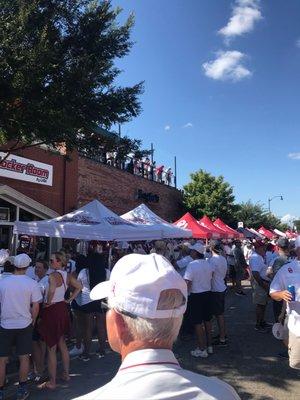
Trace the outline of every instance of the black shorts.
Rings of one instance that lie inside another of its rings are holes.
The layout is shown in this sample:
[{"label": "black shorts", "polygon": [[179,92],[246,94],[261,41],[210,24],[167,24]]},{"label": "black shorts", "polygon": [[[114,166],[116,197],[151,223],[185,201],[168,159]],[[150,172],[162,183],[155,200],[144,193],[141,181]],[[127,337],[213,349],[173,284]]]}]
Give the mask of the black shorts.
[{"label": "black shorts", "polygon": [[217,316],[224,314],[225,308],[225,291],[221,292],[212,292],[212,315]]},{"label": "black shorts", "polygon": [[97,301],[93,301],[82,306],[80,306],[79,310],[83,312],[88,314],[93,313],[103,313],[101,302],[100,300],[95,300]]},{"label": "black shorts", "polygon": [[228,275],[230,279],[236,279],[236,270],[234,265],[229,265],[228,268]]},{"label": "black shorts", "polygon": [[192,293],[190,296],[191,306],[191,318],[192,322],[194,325],[199,324],[210,321],[212,317],[211,306],[212,300],[211,291],[207,291],[209,292],[196,293]]},{"label": "black shorts", "polygon": [[24,355],[28,355],[32,353],[32,333],[33,329],[31,323],[28,327],[21,329],[7,329],[0,327],[0,357],[6,357],[10,356],[12,348],[15,344],[16,348],[16,354],[19,356]]}]

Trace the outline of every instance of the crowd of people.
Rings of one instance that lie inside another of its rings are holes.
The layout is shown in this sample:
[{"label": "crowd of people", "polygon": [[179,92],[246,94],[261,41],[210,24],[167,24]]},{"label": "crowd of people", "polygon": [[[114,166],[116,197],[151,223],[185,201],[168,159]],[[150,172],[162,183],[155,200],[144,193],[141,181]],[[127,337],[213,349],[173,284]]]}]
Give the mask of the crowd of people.
[{"label": "crowd of people", "polygon": [[[164,290],[184,287],[187,293],[185,305],[173,293],[164,300],[176,302],[183,323],[178,323],[168,346],[174,342],[180,329],[180,338],[187,339],[194,333],[197,343],[196,348],[190,350],[191,357],[207,358],[219,347],[228,346],[226,323],[224,316],[226,293],[230,287],[238,297],[245,296],[241,282],[245,279],[250,279],[253,290],[252,294],[256,317],[252,327],[259,333],[268,333],[272,325],[265,318],[267,304],[273,303],[274,322],[282,326],[282,338],[289,350],[287,357],[292,368],[300,369],[300,237],[293,241],[281,237],[275,241],[251,240],[212,240],[208,243],[192,239],[188,241],[170,240],[151,242],[117,243],[91,242],[79,251],[68,245],[51,255],[49,263],[40,259],[33,263],[29,256],[24,253],[11,258],[6,250],[0,250],[0,263],[3,269],[0,278],[0,400],[4,400],[5,370],[13,349],[19,358],[19,382],[17,398],[22,400],[28,397],[28,379],[32,380],[42,389],[55,390],[57,381],[57,353],[60,353],[63,370],[60,378],[67,382],[69,378],[70,357],[78,357],[84,362],[89,362],[93,335],[97,337],[97,357],[105,357],[107,337],[112,348],[117,347],[118,353],[124,351],[112,342],[106,320],[106,307],[98,295],[98,286],[109,283],[118,272],[122,290],[132,293],[129,285],[134,285],[137,293],[158,274],[157,284],[151,286],[152,295],[157,299]],[[133,326],[136,316],[146,319],[147,324],[153,318],[170,318],[175,312],[167,313],[164,302],[154,311],[143,309],[148,302],[147,298],[139,306],[139,298],[126,300],[122,306],[117,307],[108,295],[109,307],[120,311],[127,325],[134,330],[136,336],[143,325]],[[234,391],[227,392],[223,387],[223,396],[211,398],[234,399],[239,398]],[[158,322],[156,337],[158,341],[167,333]],[[215,319],[219,335],[212,337],[212,323]],[[154,269],[148,280],[146,268]],[[144,333],[144,341],[151,330],[149,326]],[[132,271],[127,271],[130,266],[130,259],[133,263]],[[141,267],[143,272],[137,274],[136,269]],[[114,398],[94,396],[85,398]],[[289,290],[290,286],[294,286],[294,294]],[[114,324],[122,323],[115,317]],[[119,298],[114,287],[115,300]],[[218,384],[214,390],[218,391]]]},{"label": "crowd of people", "polygon": [[122,161],[118,160],[117,154],[115,151],[110,153],[106,153],[105,161],[104,162],[109,165],[125,170],[135,175],[141,176],[147,179],[161,183],[171,186],[173,183],[174,178],[173,173],[171,167],[165,167],[163,164],[159,165],[156,164],[156,161],[152,161],[149,157],[139,158],[136,157],[132,154],[128,155],[125,160]]}]

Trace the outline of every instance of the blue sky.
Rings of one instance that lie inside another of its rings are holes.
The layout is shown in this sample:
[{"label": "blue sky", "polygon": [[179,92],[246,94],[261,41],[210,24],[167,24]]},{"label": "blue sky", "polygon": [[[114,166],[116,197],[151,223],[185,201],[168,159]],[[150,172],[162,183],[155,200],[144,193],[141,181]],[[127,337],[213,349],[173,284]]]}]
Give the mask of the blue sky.
[{"label": "blue sky", "polygon": [[178,182],[180,186],[188,182],[190,173],[202,168],[216,175],[222,174],[234,188],[236,200],[267,203],[268,197],[282,194],[285,200],[274,199],[271,204],[272,211],[279,216],[289,214],[300,216],[300,60],[300,0],[275,0],[269,1],[239,0],[113,0],[113,4],[123,7],[122,20],[133,10],[136,20],[131,38],[136,42],[130,54],[116,64],[124,70],[119,79],[120,84],[133,84],[145,79],[145,94],[141,97],[143,112],[139,117],[122,127],[123,134],[142,139],[146,149],[153,141],[157,163],[173,167],[173,158],[177,155],[178,171]]}]

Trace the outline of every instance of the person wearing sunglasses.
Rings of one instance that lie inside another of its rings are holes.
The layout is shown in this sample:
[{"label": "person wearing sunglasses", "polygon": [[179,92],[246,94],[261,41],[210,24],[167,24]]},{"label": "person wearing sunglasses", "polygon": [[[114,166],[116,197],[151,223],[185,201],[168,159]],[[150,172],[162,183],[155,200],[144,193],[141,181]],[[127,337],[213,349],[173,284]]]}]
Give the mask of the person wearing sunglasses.
[{"label": "person wearing sunglasses", "polygon": [[[65,340],[65,336],[70,332],[70,318],[68,306],[72,301],[80,292],[82,288],[81,283],[70,274],[63,269],[66,264],[65,254],[58,252],[51,255],[50,264],[53,272],[49,274],[48,284],[45,289],[45,298],[43,308],[41,312],[41,318],[38,330],[42,339],[47,344],[49,381],[41,385],[41,388],[52,389],[56,389],[56,381],[57,359],[57,347],[61,353],[63,368],[62,380],[69,381],[69,364],[70,362],[69,355]],[[73,288],[71,296],[65,301],[65,294],[69,286]]]}]

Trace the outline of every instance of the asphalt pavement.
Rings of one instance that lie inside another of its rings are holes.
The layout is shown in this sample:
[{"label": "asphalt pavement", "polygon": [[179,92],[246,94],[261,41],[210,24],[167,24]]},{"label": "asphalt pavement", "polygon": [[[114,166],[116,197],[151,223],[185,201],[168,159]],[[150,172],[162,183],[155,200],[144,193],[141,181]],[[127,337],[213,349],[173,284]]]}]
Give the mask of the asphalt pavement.
[{"label": "asphalt pavement", "polygon": [[[244,289],[248,296],[238,297],[229,289],[227,294],[226,317],[229,341],[228,348],[215,348],[215,353],[206,359],[193,358],[189,351],[195,347],[195,338],[188,341],[178,341],[175,346],[174,351],[182,367],[186,368],[207,376],[216,376],[230,384],[236,389],[242,400],[300,400],[300,372],[289,368],[287,359],[278,358],[277,354],[284,349],[280,341],[276,340],[271,333],[262,334],[254,330],[254,323],[255,315],[251,297],[251,289],[248,282],[244,282]],[[120,364],[120,356],[110,351],[106,356],[100,359],[94,354],[89,362],[85,363],[77,359],[71,361],[71,381],[67,384],[60,382],[55,391],[41,391],[31,385],[31,399],[38,400],[70,400],[93,390],[107,383],[115,374]],[[12,375],[6,392],[9,399],[13,399],[16,390],[15,385],[16,376]],[[268,320],[272,321],[271,307],[269,305]]]}]

